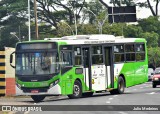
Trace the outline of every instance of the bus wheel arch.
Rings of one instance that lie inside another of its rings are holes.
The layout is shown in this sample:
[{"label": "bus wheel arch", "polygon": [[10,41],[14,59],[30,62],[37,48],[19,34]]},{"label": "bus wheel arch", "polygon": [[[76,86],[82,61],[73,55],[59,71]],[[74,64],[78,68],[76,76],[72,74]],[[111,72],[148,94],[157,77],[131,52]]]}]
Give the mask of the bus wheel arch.
[{"label": "bus wheel arch", "polygon": [[80,98],[82,95],[82,83],[80,79],[76,79],[73,86],[73,94],[67,96],[71,99]]}]

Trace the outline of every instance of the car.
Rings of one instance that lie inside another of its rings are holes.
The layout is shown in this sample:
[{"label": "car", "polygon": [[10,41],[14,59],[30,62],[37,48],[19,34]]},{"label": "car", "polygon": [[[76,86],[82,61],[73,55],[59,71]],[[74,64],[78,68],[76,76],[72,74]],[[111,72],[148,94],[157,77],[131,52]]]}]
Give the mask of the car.
[{"label": "car", "polygon": [[148,68],[148,81],[151,81],[153,76],[154,72],[153,68]]},{"label": "car", "polygon": [[152,87],[155,88],[156,88],[157,85],[160,85],[160,67],[158,67],[157,69],[156,67],[154,74],[152,78]]}]

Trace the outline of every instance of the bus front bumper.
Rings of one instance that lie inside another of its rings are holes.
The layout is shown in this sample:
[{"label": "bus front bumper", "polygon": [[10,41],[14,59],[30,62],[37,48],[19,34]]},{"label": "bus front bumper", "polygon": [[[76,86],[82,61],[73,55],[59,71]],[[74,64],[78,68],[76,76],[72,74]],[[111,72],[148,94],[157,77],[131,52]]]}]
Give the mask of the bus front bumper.
[{"label": "bus front bumper", "polygon": [[32,89],[28,88],[24,90],[25,89],[20,89],[17,85],[16,88],[16,95],[61,95],[61,88],[57,83],[56,85],[46,90],[46,92],[41,92],[39,88],[36,89]]}]

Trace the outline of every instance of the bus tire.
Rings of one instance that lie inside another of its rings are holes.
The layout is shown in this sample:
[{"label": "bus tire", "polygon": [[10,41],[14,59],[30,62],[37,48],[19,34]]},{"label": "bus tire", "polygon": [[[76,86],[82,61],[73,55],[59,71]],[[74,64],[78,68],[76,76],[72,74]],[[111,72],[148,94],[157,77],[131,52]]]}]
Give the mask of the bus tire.
[{"label": "bus tire", "polygon": [[82,96],[85,97],[92,97],[93,96],[93,92],[88,92],[86,93],[82,93]]},{"label": "bus tire", "polygon": [[111,90],[110,93],[112,95],[117,94],[116,90],[114,89],[115,90]]},{"label": "bus tire", "polygon": [[72,95],[68,95],[69,98],[71,99],[80,98],[82,95],[82,85],[81,84],[77,79],[74,84],[73,90],[73,94]]},{"label": "bus tire", "polygon": [[111,94],[123,94],[125,89],[125,82],[122,76],[119,76],[118,81],[118,88],[110,91]]},{"label": "bus tire", "polygon": [[43,100],[45,100],[43,99],[47,96],[41,95],[31,95],[31,98],[36,102],[41,102]]}]

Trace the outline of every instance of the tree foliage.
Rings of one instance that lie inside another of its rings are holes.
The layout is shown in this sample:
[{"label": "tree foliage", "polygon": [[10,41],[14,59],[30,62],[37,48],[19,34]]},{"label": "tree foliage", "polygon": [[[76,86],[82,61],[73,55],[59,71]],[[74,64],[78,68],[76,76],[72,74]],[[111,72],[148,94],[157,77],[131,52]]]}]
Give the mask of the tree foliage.
[{"label": "tree foliage", "polygon": [[160,66],[160,47],[156,47],[152,48],[153,47],[149,48],[148,47],[148,52],[149,62],[149,66],[154,68],[155,70],[155,68]]}]

